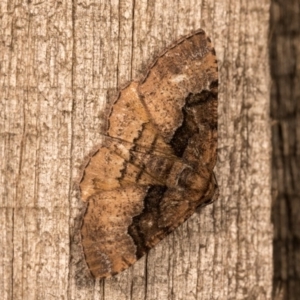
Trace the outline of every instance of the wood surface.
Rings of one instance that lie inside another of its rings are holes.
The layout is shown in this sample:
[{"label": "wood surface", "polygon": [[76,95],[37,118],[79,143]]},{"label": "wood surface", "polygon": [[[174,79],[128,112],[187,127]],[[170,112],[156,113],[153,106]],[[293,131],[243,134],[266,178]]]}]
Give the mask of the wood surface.
[{"label": "wood surface", "polygon": [[[0,7],[1,36],[0,51],[0,146],[1,239],[0,288],[2,299],[101,299],[105,300],[126,299],[270,299],[272,287],[272,250],[269,99],[270,89],[268,46],[269,0],[251,1],[208,0],[116,1],[15,1],[1,0]],[[84,267],[77,233],[83,206],[78,193],[77,184],[84,158],[100,142],[106,102],[116,94],[117,89],[133,79],[138,80],[154,57],[172,42],[198,28],[204,29],[214,44],[219,62],[219,123],[218,160],[215,172],[219,187],[219,197],[214,203],[203,208],[129,269],[110,279],[94,282],[81,275],[80,269]]]},{"label": "wood surface", "polygon": [[271,98],[272,140],[272,196],[274,203],[272,218],[274,225],[274,246],[273,250],[274,256],[274,282],[273,287],[274,297],[287,300],[298,300],[300,293],[300,187],[300,154],[299,150],[300,136],[299,132],[300,124],[300,69],[299,65],[300,53],[300,2],[296,0],[285,1],[272,1],[270,25],[270,65],[272,79]]}]

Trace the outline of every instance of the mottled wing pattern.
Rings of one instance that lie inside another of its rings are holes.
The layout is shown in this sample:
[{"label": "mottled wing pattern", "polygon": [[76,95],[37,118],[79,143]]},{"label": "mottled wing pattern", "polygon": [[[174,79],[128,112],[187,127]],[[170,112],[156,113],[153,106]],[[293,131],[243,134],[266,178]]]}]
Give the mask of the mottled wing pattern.
[{"label": "mottled wing pattern", "polygon": [[100,278],[112,276],[127,268],[147,252],[169,233],[181,224],[202,204],[210,200],[214,194],[216,186],[213,171],[216,161],[217,137],[217,110],[218,76],[216,55],[210,41],[201,29],[193,34],[180,40],[166,51],[154,62],[146,76],[141,82],[133,82],[121,91],[108,117],[107,137],[103,139],[102,147],[92,156],[84,171],[80,186],[82,199],[88,203],[81,231],[84,254],[89,268],[93,276]]}]

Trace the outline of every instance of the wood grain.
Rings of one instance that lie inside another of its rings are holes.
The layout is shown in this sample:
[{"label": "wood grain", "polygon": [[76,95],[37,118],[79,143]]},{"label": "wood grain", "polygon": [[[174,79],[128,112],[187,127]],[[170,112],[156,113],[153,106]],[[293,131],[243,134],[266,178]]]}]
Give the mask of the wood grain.
[{"label": "wood grain", "polygon": [[299,144],[300,140],[299,129],[300,120],[299,113],[299,92],[300,70],[298,64],[300,53],[299,1],[293,0],[287,1],[273,1],[271,8],[270,33],[271,38],[270,49],[271,74],[272,78],[271,101],[272,133],[272,187],[274,204],[272,218],[274,225],[274,283],[273,290],[275,299],[295,300],[299,298],[300,290],[300,269],[299,260],[300,248],[299,237],[300,219],[299,215],[300,209],[300,165]]},{"label": "wood grain", "polygon": [[[272,235],[270,219],[270,149],[268,41],[269,1],[186,1],[83,1],[14,2],[2,0],[0,7],[1,14],[0,73],[0,143],[1,155],[0,166],[1,218],[1,240],[0,289],[3,299],[157,299],[270,299],[272,282]],[[111,280],[91,282],[79,276],[80,254],[79,239],[74,235],[81,209],[78,192],[74,187],[78,179],[82,158],[96,143],[100,144],[105,104],[121,86],[134,79],[138,79],[155,56],[173,41],[197,28],[203,28],[212,39],[218,56],[220,76],[218,160],[216,172],[220,189],[219,200],[195,215],[131,268]]]}]

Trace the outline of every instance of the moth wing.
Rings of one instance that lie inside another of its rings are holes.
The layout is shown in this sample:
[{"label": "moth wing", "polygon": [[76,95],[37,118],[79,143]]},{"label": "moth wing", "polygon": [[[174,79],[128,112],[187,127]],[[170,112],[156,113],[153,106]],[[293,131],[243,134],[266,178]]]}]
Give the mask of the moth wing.
[{"label": "moth wing", "polygon": [[138,90],[141,98],[155,126],[159,129],[162,136],[166,143],[171,145],[177,155],[194,165],[198,165],[200,171],[203,166],[212,170],[216,161],[217,135],[217,98],[218,76],[217,61],[214,49],[209,39],[201,29],[189,37],[182,40],[159,57],[149,71],[146,78],[140,85]]},{"label": "moth wing", "polygon": [[165,143],[157,129],[153,124],[150,116],[141,100],[137,90],[138,86],[138,82],[131,82],[128,86],[121,91],[117,99],[111,109],[108,128],[107,135],[113,138],[123,140],[127,142],[135,144],[135,146],[147,149],[152,148],[159,152],[166,154],[173,154],[171,147]]},{"label": "moth wing", "polygon": [[[131,149],[134,145],[130,143],[113,139],[103,139],[101,148],[94,153],[89,160],[84,170],[83,176],[80,185],[81,197],[84,202],[88,201],[90,197],[103,191],[109,191],[121,188],[125,186],[138,185],[146,186],[163,184],[159,180],[155,174],[151,174],[145,170],[142,170],[140,165],[133,161],[131,151]],[[142,152],[138,155],[143,157],[147,155]]]},{"label": "moth wing", "polygon": [[147,188],[130,186],[126,188],[100,192],[90,197],[88,206],[84,218],[81,230],[82,239],[82,243],[86,261],[93,276],[97,278],[109,277],[127,268],[137,260],[136,255],[136,247],[132,239],[128,234],[127,230],[132,221],[133,216],[141,213],[143,206],[143,201],[145,194]]}]

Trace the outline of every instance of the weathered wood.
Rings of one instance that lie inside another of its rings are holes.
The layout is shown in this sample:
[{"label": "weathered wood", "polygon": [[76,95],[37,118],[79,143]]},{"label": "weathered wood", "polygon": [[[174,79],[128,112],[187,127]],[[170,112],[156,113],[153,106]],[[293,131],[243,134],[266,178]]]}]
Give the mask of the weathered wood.
[{"label": "weathered wood", "polygon": [[300,159],[299,144],[300,140],[299,129],[300,119],[299,112],[300,88],[299,84],[300,78],[299,60],[300,56],[300,4],[298,0],[290,0],[286,1],[272,1],[270,27],[271,41],[270,54],[272,82],[271,99],[272,135],[272,184],[274,203],[273,215],[274,229],[274,297],[279,295],[286,300],[299,299],[300,291],[300,266],[299,262],[300,244],[300,236],[299,232],[300,224]]},{"label": "weathered wood", "polygon": [[[165,299],[271,299],[272,277],[272,237],[270,219],[270,173],[269,78],[267,40],[269,11],[269,1],[138,1],[120,0],[91,2],[87,1],[29,2],[18,3],[2,0],[1,5],[0,83],[1,177],[1,204],[2,230],[0,247],[2,256],[0,289],[3,299]],[[139,79],[148,63],[171,42],[197,28],[203,28],[212,39],[218,56],[220,74],[219,115],[219,151],[216,171],[220,196],[214,204],[206,207],[196,214],[131,268],[111,279],[94,283],[80,276],[80,255],[78,238],[74,233],[82,206],[75,185],[83,159],[93,147],[101,142],[101,125],[106,100],[121,86],[132,79]]]}]

